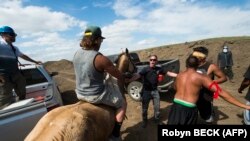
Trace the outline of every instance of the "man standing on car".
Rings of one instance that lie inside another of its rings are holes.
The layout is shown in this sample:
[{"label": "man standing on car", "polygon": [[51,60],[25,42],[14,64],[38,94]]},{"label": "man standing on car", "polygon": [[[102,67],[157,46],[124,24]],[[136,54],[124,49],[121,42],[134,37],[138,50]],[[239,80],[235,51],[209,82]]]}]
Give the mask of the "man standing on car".
[{"label": "man standing on car", "polygon": [[14,101],[13,96],[12,89],[14,88],[15,91],[20,100],[21,100],[25,99],[26,91],[26,84],[25,79],[21,73],[18,67],[18,62],[19,64],[18,57],[24,58],[22,59],[38,64],[42,63],[40,61],[36,61],[32,59],[26,55],[21,52],[17,47],[13,45],[13,41],[14,43],[17,35],[11,27],[7,26],[4,26],[0,28],[0,78],[1,76],[0,83],[0,109],[10,104]]},{"label": "man standing on car", "polygon": [[138,73],[134,74],[132,78],[127,81],[130,82],[131,82],[138,79],[142,77],[143,79],[142,101],[142,115],[143,121],[142,126],[144,129],[147,125],[147,121],[148,107],[151,99],[153,99],[154,111],[154,119],[157,124],[159,123],[160,117],[160,96],[157,88],[159,80],[161,82],[164,77],[165,73],[164,73],[162,68],[158,66],[156,66],[158,60],[157,55],[150,55],[149,60],[149,66],[148,66],[144,68]]}]

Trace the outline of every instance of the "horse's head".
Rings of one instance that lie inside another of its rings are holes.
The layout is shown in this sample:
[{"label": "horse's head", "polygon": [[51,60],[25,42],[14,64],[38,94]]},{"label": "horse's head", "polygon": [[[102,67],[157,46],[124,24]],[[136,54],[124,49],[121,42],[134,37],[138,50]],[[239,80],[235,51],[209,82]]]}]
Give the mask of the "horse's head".
[{"label": "horse's head", "polygon": [[119,71],[125,74],[131,74],[135,72],[136,71],[136,67],[132,61],[131,57],[127,48],[126,47],[126,51],[122,53],[118,56],[117,63],[117,67]]}]

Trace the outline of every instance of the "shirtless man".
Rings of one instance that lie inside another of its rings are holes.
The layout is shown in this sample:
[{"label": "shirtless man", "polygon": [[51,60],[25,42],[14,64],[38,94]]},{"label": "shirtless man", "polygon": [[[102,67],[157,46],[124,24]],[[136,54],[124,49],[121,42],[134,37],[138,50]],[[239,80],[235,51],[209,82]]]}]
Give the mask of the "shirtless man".
[{"label": "shirtless man", "polygon": [[[223,82],[227,81],[226,75],[224,74],[216,64],[211,63],[207,61],[208,52],[209,52],[207,48],[202,46],[201,47],[197,47],[193,49],[193,51],[192,55],[199,59],[199,65],[196,71],[202,74],[207,75],[214,81],[219,84],[223,83]],[[203,88],[200,90],[200,94],[203,96],[200,96],[197,102],[197,107],[200,115],[202,119],[203,119],[207,122],[205,123],[211,123],[214,121],[213,112],[214,114],[213,105],[213,92],[205,88]]]},{"label": "shirtless man", "polygon": [[176,92],[174,99],[174,101],[169,114],[168,123],[170,125],[188,125],[195,124],[197,123],[198,115],[198,109],[196,105],[200,95],[200,89],[203,87],[208,88],[210,91],[215,92],[214,96],[218,96],[218,95],[230,103],[245,109],[250,109],[250,106],[248,106],[242,103],[229,94],[228,92],[223,90],[218,86],[216,82],[212,81],[210,77],[196,72],[196,70],[199,66],[199,62],[197,58],[193,56],[189,56],[186,61],[186,65],[187,69],[183,72],[179,73],[176,78],[175,84]]}]

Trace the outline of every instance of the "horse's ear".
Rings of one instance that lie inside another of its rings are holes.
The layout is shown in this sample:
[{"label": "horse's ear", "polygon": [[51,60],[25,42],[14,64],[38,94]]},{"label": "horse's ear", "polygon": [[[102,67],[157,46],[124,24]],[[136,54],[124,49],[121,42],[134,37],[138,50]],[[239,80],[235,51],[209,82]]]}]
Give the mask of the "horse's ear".
[{"label": "horse's ear", "polygon": [[126,54],[129,54],[129,52],[127,48],[126,49]]}]

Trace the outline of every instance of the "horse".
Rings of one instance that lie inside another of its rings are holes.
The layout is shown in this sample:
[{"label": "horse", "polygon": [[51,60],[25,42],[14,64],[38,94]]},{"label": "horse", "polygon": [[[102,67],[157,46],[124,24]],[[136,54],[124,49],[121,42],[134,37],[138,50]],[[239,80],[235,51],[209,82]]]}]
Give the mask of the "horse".
[{"label": "horse", "polygon": [[[70,105],[62,106],[50,111],[41,118],[36,125],[28,135],[25,139],[25,141],[52,141],[56,140],[65,141],[107,141],[112,132],[114,126],[115,120],[115,111],[112,107],[105,105],[100,104],[96,105],[89,103],[81,101]],[[122,52],[118,57],[116,66],[118,70],[125,74],[128,73],[133,73],[135,70],[135,66],[132,61],[130,57],[128,49],[126,49],[126,52]],[[117,83],[116,79],[114,79],[108,75],[107,80],[110,83],[116,84],[115,86],[117,87]]]}]

